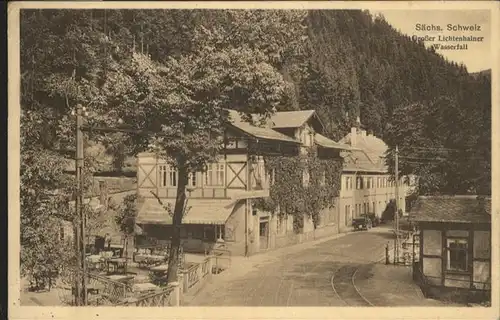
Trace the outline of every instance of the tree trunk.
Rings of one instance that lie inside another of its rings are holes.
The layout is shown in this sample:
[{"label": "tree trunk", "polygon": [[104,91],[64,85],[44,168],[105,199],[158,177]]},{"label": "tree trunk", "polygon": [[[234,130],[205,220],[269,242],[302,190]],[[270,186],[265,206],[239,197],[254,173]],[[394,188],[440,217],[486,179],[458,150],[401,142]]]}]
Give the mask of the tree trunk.
[{"label": "tree trunk", "polygon": [[169,257],[167,276],[167,283],[178,282],[178,270],[180,255],[180,230],[186,203],[186,196],[185,192],[188,181],[188,173],[185,168],[184,164],[179,164],[178,169],[178,180],[176,201],[172,220],[173,224],[172,232],[171,245]]},{"label": "tree trunk", "polygon": [[128,273],[128,241],[128,235],[126,235],[124,240],[124,248],[125,262],[125,269],[124,267],[125,275],[129,274]]}]

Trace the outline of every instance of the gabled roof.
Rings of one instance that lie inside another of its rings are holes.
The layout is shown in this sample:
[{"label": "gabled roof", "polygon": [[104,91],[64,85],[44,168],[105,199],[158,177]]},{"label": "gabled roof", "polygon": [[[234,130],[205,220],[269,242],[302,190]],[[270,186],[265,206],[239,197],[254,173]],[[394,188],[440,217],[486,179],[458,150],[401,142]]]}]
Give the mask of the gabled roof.
[{"label": "gabled roof", "polygon": [[[344,169],[352,171],[357,171],[378,172],[383,173],[388,171],[387,165],[385,163],[385,154],[388,149],[388,147],[383,140],[373,135],[360,134],[359,129],[356,138],[355,148],[361,151],[353,152],[353,157],[356,158],[356,163],[350,163],[346,162]],[[352,141],[351,132],[338,141],[338,142],[352,146]]]},{"label": "gabled roof", "polygon": [[359,172],[360,171],[365,172],[382,173],[386,173],[387,169],[385,165],[374,163],[362,149],[353,148],[351,153],[349,157],[345,159],[344,164],[344,170],[347,171]]},{"label": "gabled roof", "polygon": [[238,129],[254,137],[264,139],[282,141],[288,142],[299,143],[299,142],[285,135],[270,128],[266,127],[259,127],[251,124],[243,120],[241,116],[238,111],[233,110],[229,110],[229,115],[231,119],[231,124]]},{"label": "gabled roof", "polygon": [[491,198],[479,198],[476,196],[463,196],[458,195],[454,196],[420,196],[412,207],[410,214],[411,219],[418,222],[432,222],[455,223],[491,223]]},{"label": "gabled roof", "polygon": [[273,122],[273,128],[296,128],[300,127],[310,119],[311,117],[316,116],[319,121],[323,127],[321,121],[314,110],[302,110],[300,111],[288,111],[278,112],[274,113],[271,117],[271,121]]},{"label": "gabled roof", "polygon": [[[355,147],[364,150],[365,152],[370,158],[374,163],[378,163],[382,160],[383,163],[383,159],[388,148],[387,144],[381,139],[373,135],[363,135],[358,132],[356,138],[356,142]],[[338,142],[347,144],[352,145],[351,140],[351,133],[349,133]]]},{"label": "gabled roof", "polygon": [[316,144],[324,148],[334,149],[347,150],[354,150],[349,145],[343,144],[338,143],[318,133],[315,133],[314,137],[315,141]]}]

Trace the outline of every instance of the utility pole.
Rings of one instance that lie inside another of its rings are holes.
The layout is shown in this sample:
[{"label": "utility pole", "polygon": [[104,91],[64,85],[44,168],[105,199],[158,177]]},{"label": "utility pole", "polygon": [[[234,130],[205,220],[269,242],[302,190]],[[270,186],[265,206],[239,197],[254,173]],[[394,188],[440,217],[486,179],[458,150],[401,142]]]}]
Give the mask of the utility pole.
[{"label": "utility pole", "polygon": [[395,218],[396,240],[396,252],[395,263],[399,262],[399,173],[398,164],[399,158],[398,160],[399,152],[398,147],[396,144],[395,155],[395,195],[396,199],[395,204]]},{"label": "utility pole", "polygon": [[83,178],[84,157],[83,134],[82,128],[83,124],[83,116],[85,109],[78,103],[76,113],[76,172],[77,194],[75,203],[76,207],[76,213],[79,224],[77,227],[78,232],[76,238],[78,250],[77,251],[77,257],[78,269],[81,270],[81,278],[77,277],[77,282],[81,281],[81,291],[79,291],[79,285],[76,286],[77,296],[77,305],[87,305],[86,271],[86,258],[85,251],[86,247],[85,242],[85,227],[86,221],[83,206],[83,193],[84,189]]}]

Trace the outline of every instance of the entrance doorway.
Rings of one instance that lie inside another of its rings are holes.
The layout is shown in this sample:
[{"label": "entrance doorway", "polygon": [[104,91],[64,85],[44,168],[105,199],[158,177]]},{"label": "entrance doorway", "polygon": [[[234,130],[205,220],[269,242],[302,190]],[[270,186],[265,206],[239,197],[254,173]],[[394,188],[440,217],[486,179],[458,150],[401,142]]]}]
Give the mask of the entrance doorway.
[{"label": "entrance doorway", "polygon": [[259,230],[260,244],[260,250],[267,250],[268,248],[269,227],[269,220],[266,216],[266,218],[260,218]]}]

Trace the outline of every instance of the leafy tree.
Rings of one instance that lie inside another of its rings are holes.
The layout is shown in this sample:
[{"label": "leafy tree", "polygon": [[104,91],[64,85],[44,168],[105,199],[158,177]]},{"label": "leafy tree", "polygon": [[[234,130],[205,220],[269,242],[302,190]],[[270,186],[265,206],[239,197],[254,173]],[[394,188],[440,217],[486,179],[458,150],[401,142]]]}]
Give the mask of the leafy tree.
[{"label": "leafy tree", "polygon": [[[389,221],[394,221],[395,217],[396,207],[396,203],[394,199],[390,200],[383,212],[381,216],[382,220],[386,222]],[[399,214],[400,219],[401,218],[403,214],[402,210],[400,209],[398,210]]]},{"label": "leafy tree", "polygon": [[125,237],[125,256],[128,257],[128,253],[129,239],[134,236],[135,232],[136,224],[136,218],[138,213],[137,204],[137,195],[128,195],[124,198],[122,203],[118,206],[117,211],[115,217],[115,223],[118,225],[119,229]]},{"label": "leafy tree", "polygon": [[60,238],[62,225],[61,219],[72,221],[72,216],[67,204],[69,199],[65,194],[71,190],[70,181],[62,172],[64,165],[57,155],[36,145],[42,139],[40,123],[40,115],[30,112],[21,112],[21,173],[20,182],[21,228],[20,233],[21,255],[20,259],[21,265],[21,275],[30,277],[41,285],[46,279],[50,280],[57,276],[67,249]]},{"label": "leafy tree", "polygon": [[[207,164],[216,160],[223,146],[224,131],[230,119],[226,109],[237,109],[247,121],[252,121],[249,113],[260,114],[264,118],[270,115],[283,99],[287,85],[277,66],[290,57],[288,47],[296,44],[297,34],[292,33],[300,24],[304,16],[301,12],[249,11],[226,11],[225,24],[210,28],[202,26],[194,33],[195,43],[190,53],[170,58],[162,63],[156,62],[141,54],[135,54],[122,65],[122,72],[131,84],[125,94],[129,101],[123,101],[120,115],[138,127],[149,131],[144,140],[162,157],[166,159],[178,171],[177,195],[173,212],[173,230],[167,275],[167,282],[176,281],[180,246],[180,228],[185,210],[186,190],[189,172],[204,171]],[[292,20],[295,28],[287,29]]]}]

